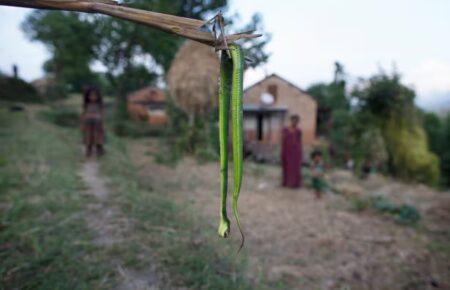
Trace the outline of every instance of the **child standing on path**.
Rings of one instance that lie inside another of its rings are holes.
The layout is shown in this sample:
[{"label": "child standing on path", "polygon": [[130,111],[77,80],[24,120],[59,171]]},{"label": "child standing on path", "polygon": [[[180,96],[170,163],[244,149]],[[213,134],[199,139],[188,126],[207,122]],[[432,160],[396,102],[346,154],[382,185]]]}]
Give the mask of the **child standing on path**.
[{"label": "child standing on path", "polygon": [[84,143],[86,147],[86,157],[91,157],[93,149],[95,146],[97,155],[100,156],[104,154],[104,146],[103,148],[104,140],[103,115],[103,102],[102,97],[99,90],[95,87],[91,87],[85,90],[84,97],[82,118],[82,129],[84,136]]},{"label": "child standing on path", "polygon": [[319,151],[313,151],[311,155],[312,164],[311,166],[312,182],[312,186],[315,192],[316,199],[320,199],[326,187],[326,183],[324,179],[324,168],[322,158],[322,153]]}]

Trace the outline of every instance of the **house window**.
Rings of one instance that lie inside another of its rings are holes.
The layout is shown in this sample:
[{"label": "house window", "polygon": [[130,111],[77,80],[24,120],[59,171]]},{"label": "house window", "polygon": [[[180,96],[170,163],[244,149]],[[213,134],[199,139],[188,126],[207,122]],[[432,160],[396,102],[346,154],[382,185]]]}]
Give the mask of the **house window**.
[{"label": "house window", "polygon": [[154,115],[161,114],[165,114],[165,102],[157,102],[151,101],[147,103],[147,108],[150,114]]}]

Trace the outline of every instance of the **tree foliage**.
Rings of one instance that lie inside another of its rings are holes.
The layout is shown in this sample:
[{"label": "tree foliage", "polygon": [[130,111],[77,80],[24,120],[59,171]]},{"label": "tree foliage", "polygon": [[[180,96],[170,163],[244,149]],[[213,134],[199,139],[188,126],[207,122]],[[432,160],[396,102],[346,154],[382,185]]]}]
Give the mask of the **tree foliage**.
[{"label": "tree foliage", "polygon": [[[116,96],[116,131],[119,132],[121,124],[127,117],[126,104],[126,95],[130,92],[140,88],[145,85],[154,85],[167,71],[176,53],[184,40],[179,37],[173,35],[117,18],[100,15],[90,15],[71,12],[47,11],[34,11],[27,18],[23,24],[23,29],[30,39],[43,42],[50,51],[52,56],[46,63],[44,67],[47,72],[54,74],[58,83],[65,84],[68,89],[78,92],[85,84],[105,84],[105,80],[109,81],[108,88],[113,88]],[[175,0],[171,1],[151,0],[135,0],[126,2],[127,6],[191,18],[204,19],[210,17],[219,11],[227,9],[228,1],[224,0]],[[259,39],[244,40],[243,45],[248,55],[253,61],[250,66],[255,67],[267,61],[269,55],[263,50],[271,36],[266,36]],[[255,15],[250,23],[241,30],[231,23],[233,31],[242,31],[256,29],[262,33],[262,21],[260,15]],[[92,72],[91,68],[94,63],[100,63],[106,70],[105,77]]]},{"label": "tree foliage", "polygon": [[441,146],[442,150],[439,154],[439,155],[441,159],[441,169],[443,180],[443,184],[448,188],[450,188],[450,113],[447,113],[446,117],[445,117],[443,122],[442,137],[442,141]]},{"label": "tree foliage", "polygon": [[[54,73],[58,80],[68,85],[70,89],[78,91],[83,85],[98,82],[97,77],[90,69],[94,62],[99,62],[107,69],[108,79],[120,78],[114,82],[119,95],[135,89],[139,83],[129,84],[132,79],[130,72],[140,71],[142,76],[145,69],[150,77],[148,81],[149,85],[156,80],[155,76],[162,76],[168,68],[183,39],[163,32],[127,21],[112,17],[100,15],[91,15],[72,12],[50,11],[38,10],[31,13],[23,23],[22,27],[28,37],[33,40],[42,42],[50,51],[51,57],[44,66],[46,72]],[[135,0],[126,2],[127,6],[191,18],[204,19],[210,17],[220,10],[226,10],[229,1],[223,0],[176,0],[172,1],[150,0]],[[268,36],[258,39],[247,40],[242,43],[254,62],[250,66],[256,66],[268,60],[268,55],[264,50],[265,44],[270,40]],[[238,31],[257,29],[260,33],[263,28],[260,15],[254,15],[251,23],[240,29],[234,26],[231,30]]]},{"label": "tree foliage", "polygon": [[94,25],[88,18],[74,12],[66,12],[37,10],[29,14],[22,26],[23,30],[31,40],[42,42],[51,53],[51,58],[45,63],[44,68],[47,73],[52,73],[56,77],[57,81],[68,85],[70,90],[80,90],[83,85],[91,82],[94,76],[90,69],[90,65],[95,58],[94,50],[95,46],[99,44],[99,40],[93,29]]},{"label": "tree foliage", "polygon": [[384,141],[388,157],[387,165],[389,173],[401,178],[409,180],[414,180],[430,184],[436,184],[439,178],[439,161],[436,155],[429,151],[426,135],[419,118],[418,111],[414,104],[415,92],[401,83],[400,76],[395,72],[391,75],[382,72],[366,80],[362,80],[358,87],[353,91],[353,95],[357,101],[357,114],[364,116],[371,121],[365,124],[366,127],[371,125],[380,130]]},{"label": "tree foliage", "polygon": [[400,75],[395,72],[391,75],[382,72],[366,80],[361,80],[359,85],[353,92],[353,97],[357,99],[358,103],[358,106],[363,112],[375,117],[379,120],[384,120],[393,118],[403,123],[413,124],[417,123],[417,110],[414,103],[415,93],[413,90],[401,84]]},{"label": "tree foliage", "polygon": [[436,153],[441,152],[442,145],[445,141],[443,137],[444,129],[444,119],[441,119],[440,116],[433,112],[422,112],[422,120],[424,128],[427,134],[428,139],[428,143],[431,150]]},{"label": "tree foliage", "polygon": [[442,117],[434,113],[430,112],[424,112],[422,117],[423,121],[424,128],[427,134],[429,147],[440,159],[441,181],[441,185],[448,188],[450,187],[450,112],[443,116]]},{"label": "tree foliage", "polygon": [[[329,140],[335,162],[350,158],[355,159],[357,168],[362,162],[368,162],[379,169],[385,169],[390,174],[406,180],[413,180],[430,184],[436,184],[440,174],[438,157],[429,150],[442,155],[438,149],[443,143],[443,129],[439,127],[440,122],[433,116],[425,115],[425,128],[422,124],[419,111],[414,103],[415,92],[401,83],[401,76],[395,72],[391,75],[381,72],[366,80],[362,79],[349,95],[347,91],[345,73],[342,65],[335,63],[334,81],[328,84],[322,83],[311,86],[308,91],[317,101],[319,106],[318,115],[318,129],[320,134]],[[427,132],[431,136],[430,143],[427,142]],[[440,168],[444,175],[444,168]]]},{"label": "tree foliage", "polygon": [[336,62],[335,67],[334,80],[330,83],[320,83],[310,86],[306,91],[314,97],[318,104],[318,134],[329,139],[333,156],[335,160],[339,161],[345,158],[353,143],[351,136],[353,117],[350,110],[350,101],[346,92],[346,84],[344,68],[340,63]]}]

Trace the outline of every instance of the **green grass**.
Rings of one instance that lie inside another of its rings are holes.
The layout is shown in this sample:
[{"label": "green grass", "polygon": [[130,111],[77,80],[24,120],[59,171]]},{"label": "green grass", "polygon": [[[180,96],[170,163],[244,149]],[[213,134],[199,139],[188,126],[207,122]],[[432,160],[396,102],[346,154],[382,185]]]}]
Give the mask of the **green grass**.
[{"label": "green grass", "polygon": [[65,107],[59,106],[61,107],[41,111],[39,115],[44,120],[52,123],[59,126],[69,128],[75,128],[80,126],[80,112],[70,107]]},{"label": "green grass", "polygon": [[26,112],[12,113],[0,108],[0,195],[0,289],[110,289],[114,283],[114,275],[100,250],[92,244],[92,235],[86,226],[83,214],[83,205],[88,202],[89,197],[82,195],[83,185],[77,173],[79,168],[79,137],[76,131],[58,128],[38,120],[31,109],[27,108]]},{"label": "green grass", "polygon": [[[126,139],[115,138],[111,136],[108,148],[108,153],[102,161],[101,168],[104,175],[108,176],[110,182],[110,188],[114,188],[114,198],[116,203],[120,204],[123,212],[134,219],[136,226],[133,233],[138,239],[139,243],[134,242],[136,253],[146,253],[146,248],[150,248],[154,258],[169,271],[170,279],[173,284],[186,286],[192,289],[256,289],[245,277],[245,259],[243,255],[236,257],[236,246],[228,241],[219,240],[215,230],[205,226],[205,222],[195,215],[193,209],[188,205],[180,206],[168,197],[152,190],[150,185],[144,180],[139,180],[135,169],[127,155],[125,143]],[[145,262],[138,258],[133,261],[136,265],[145,266]],[[259,286],[258,289],[264,289]]]},{"label": "green grass", "polygon": [[190,289],[267,289],[259,285],[265,279],[251,283],[245,276],[246,259],[245,252],[236,257],[237,245],[228,240],[222,240],[217,237],[216,230],[207,225],[190,205],[179,205],[169,197],[153,191],[148,181],[139,178],[127,154],[125,139],[108,134],[107,154],[101,162],[101,170],[111,190],[109,204],[120,208],[124,217],[132,220],[132,227],[125,240],[110,247],[98,246],[93,243],[95,236],[87,226],[84,216],[86,205],[94,203],[95,199],[83,193],[85,186],[78,174],[81,163],[80,137],[77,129],[57,125],[52,118],[42,118],[49,108],[26,107],[24,112],[9,112],[0,108],[0,225],[0,289],[113,289],[121,282],[113,262],[118,261],[129,269],[144,273],[155,264],[169,274],[166,278],[173,286],[184,286]]},{"label": "green grass", "polygon": [[145,121],[139,121],[128,119],[123,121],[116,125],[116,130],[117,134],[123,137],[133,138],[138,139],[138,138],[153,137],[158,137],[162,136],[165,129],[165,127],[161,125],[152,125]]}]

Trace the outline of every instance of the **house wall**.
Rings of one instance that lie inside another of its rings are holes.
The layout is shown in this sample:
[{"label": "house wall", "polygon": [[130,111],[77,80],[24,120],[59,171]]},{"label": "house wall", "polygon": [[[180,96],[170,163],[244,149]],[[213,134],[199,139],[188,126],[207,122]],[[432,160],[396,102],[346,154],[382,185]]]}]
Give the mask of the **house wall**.
[{"label": "house wall", "polygon": [[[270,86],[272,91],[275,85],[277,94],[275,102],[272,106],[283,106],[288,108],[288,113],[285,119],[284,125],[288,124],[290,115],[297,114],[300,116],[301,120],[300,126],[303,133],[303,143],[306,147],[310,147],[315,140],[316,128],[317,104],[313,98],[288,82],[275,75],[273,75],[260,82],[245,91],[244,103],[258,105],[261,103],[260,98],[261,94],[268,91]],[[278,133],[276,138],[280,139],[281,135]]]},{"label": "house wall", "polygon": [[146,106],[139,103],[135,103],[131,101],[128,101],[128,111],[133,119],[136,120],[144,121],[148,119],[148,112]]},{"label": "house wall", "polygon": [[[262,138],[261,143],[278,145],[278,144],[281,139],[281,133],[283,126],[283,114],[268,114],[263,116],[263,134]],[[257,141],[258,136],[257,131],[257,115],[249,113],[244,113],[244,138],[245,142],[253,142]]]},{"label": "house wall", "polygon": [[244,114],[244,122],[243,126],[244,132],[244,141],[247,143],[256,140],[257,136],[256,130],[257,126],[257,120],[256,115],[252,114],[247,114],[249,115]]},{"label": "house wall", "polygon": [[145,87],[128,95],[128,99],[127,103],[128,107],[128,111],[133,119],[138,120],[146,121],[153,125],[162,125],[166,124],[168,120],[168,116],[166,115],[164,103],[165,103],[165,97],[164,92],[158,89],[153,88],[149,87]]}]

